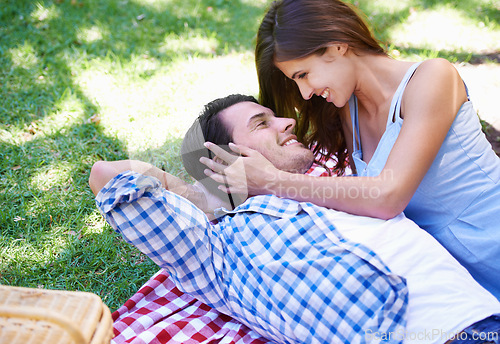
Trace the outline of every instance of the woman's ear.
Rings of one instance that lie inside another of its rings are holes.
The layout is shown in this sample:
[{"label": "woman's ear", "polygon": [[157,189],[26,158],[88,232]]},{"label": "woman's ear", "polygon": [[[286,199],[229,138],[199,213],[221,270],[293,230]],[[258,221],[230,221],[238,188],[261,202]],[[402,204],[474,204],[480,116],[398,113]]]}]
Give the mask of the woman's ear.
[{"label": "woman's ear", "polygon": [[345,55],[347,52],[349,47],[347,43],[339,43],[337,44],[337,48],[338,52],[342,55]]},{"label": "woman's ear", "polygon": [[329,57],[334,58],[341,56],[344,56],[348,50],[349,45],[347,43],[343,43],[335,42],[337,43],[332,43],[328,45],[327,49],[327,53]]}]

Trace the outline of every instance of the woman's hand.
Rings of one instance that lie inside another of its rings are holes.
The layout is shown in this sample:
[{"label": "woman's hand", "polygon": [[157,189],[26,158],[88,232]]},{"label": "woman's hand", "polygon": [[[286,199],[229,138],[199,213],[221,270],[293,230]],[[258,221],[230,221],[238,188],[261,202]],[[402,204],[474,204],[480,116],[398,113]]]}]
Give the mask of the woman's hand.
[{"label": "woman's hand", "polygon": [[207,142],[204,145],[215,154],[214,159],[201,158],[200,162],[204,164],[209,168],[204,173],[218,183],[223,184],[218,188],[228,193],[232,193],[254,195],[266,194],[270,193],[270,188],[277,179],[278,169],[259,152],[245,146],[229,143],[229,148],[238,155],[229,153],[213,143]]}]

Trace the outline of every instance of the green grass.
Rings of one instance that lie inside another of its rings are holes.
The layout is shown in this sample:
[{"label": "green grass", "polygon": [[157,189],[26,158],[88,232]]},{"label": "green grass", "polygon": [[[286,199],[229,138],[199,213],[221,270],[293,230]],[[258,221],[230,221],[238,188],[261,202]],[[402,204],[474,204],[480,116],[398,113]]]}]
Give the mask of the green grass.
[{"label": "green grass", "polygon": [[[177,155],[182,136],[203,105],[214,98],[236,92],[256,95],[258,91],[253,58],[255,31],[270,0],[59,0],[53,1],[3,0],[0,11],[0,284],[89,291],[99,294],[112,310],[124,303],[158,268],[134,248],[123,242],[104,222],[95,208],[93,197],[87,184],[90,169],[94,161],[136,158],[148,161],[187,179]],[[465,62],[492,52],[499,53],[500,9],[498,1],[385,1],[381,4],[365,0],[357,2],[371,20],[380,39],[394,42],[390,50],[404,58],[418,59],[440,56],[455,62]],[[464,30],[460,40],[438,46],[412,35],[420,25],[437,14]]]}]

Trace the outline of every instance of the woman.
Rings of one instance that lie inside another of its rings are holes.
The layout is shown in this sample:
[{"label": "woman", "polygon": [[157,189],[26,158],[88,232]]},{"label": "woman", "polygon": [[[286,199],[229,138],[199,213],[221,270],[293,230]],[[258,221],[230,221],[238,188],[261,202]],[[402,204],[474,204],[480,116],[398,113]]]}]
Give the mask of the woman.
[{"label": "woman", "polygon": [[[235,170],[214,162],[206,163],[212,169],[206,173],[217,181],[222,181],[221,171],[231,186],[247,183],[250,194],[271,193],[356,214],[390,219],[404,210],[406,215],[431,234],[457,258],[485,288],[500,299],[500,161],[483,135],[478,118],[469,99],[466,87],[453,65],[442,59],[434,59],[418,63],[394,60],[386,54],[355,9],[339,0],[281,0],[273,3],[262,22],[257,36],[256,61],[262,103],[279,114],[298,114],[297,136],[308,144],[315,143],[315,150],[330,155],[338,155],[339,169],[347,154],[357,177],[317,178],[280,172],[256,152],[240,145],[232,149],[242,154],[246,175],[246,181]],[[229,164],[235,160],[211,145],[213,151]],[[239,187],[230,187],[233,192]]]}]

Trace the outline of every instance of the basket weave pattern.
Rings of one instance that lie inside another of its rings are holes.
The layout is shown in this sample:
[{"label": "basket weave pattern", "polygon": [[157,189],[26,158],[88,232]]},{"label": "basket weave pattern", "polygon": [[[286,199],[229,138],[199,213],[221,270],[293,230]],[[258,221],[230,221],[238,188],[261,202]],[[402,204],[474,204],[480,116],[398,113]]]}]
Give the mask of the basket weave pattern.
[{"label": "basket weave pattern", "polygon": [[5,286],[0,286],[0,343],[10,344],[19,343],[25,344],[30,343],[45,344],[100,344],[109,343],[113,335],[111,314],[108,308],[97,295],[85,292],[51,290]]}]

